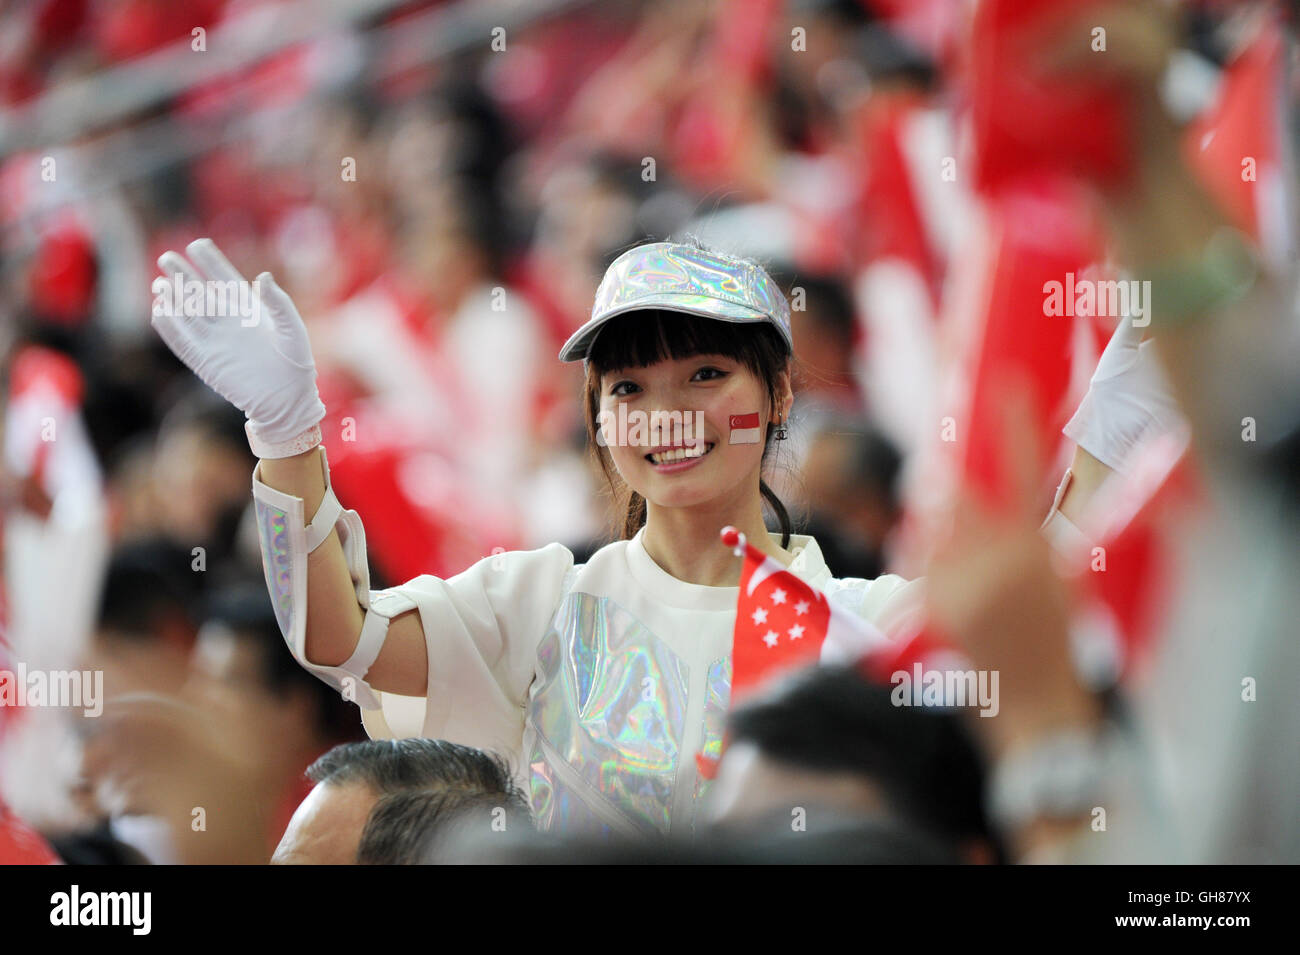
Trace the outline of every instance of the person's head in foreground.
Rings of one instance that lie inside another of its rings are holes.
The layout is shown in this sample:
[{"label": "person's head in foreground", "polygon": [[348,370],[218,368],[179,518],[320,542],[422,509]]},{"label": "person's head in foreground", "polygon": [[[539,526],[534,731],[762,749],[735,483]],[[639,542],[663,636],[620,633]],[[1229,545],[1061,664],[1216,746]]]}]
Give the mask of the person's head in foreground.
[{"label": "person's head in foreground", "polygon": [[531,822],[522,792],[503,798],[501,793],[448,790],[415,790],[388,794],[380,798],[369,814],[356,854],[356,863],[366,865],[406,865],[479,862],[496,843],[532,831]]},{"label": "person's head in foreground", "polygon": [[664,242],[638,246],[613,261],[598,290],[591,319],[568,340],[559,356],[566,361],[584,360],[587,426],[607,479],[628,498],[622,532],[629,538],[643,525],[651,526],[671,509],[698,516],[701,524],[732,524],[751,532],[761,528],[761,499],[767,499],[780,523],[785,547],[791,527],[784,507],[761,479],[761,468],[789,415],[792,400],[789,307],[781,291],[765,271],[752,262],[686,244]]},{"label": "person's head in foreground", "polygon": [[[1002,857],[998,842],[986,820],[982,763],[958,713],[942,707],[895,707],[889,686],[871,683],[851,667],[814,667],[791,675],[762,694],[738,705],[729,718],[727,743],[709,799],[709,814],[715,833],[724,839],[740,836],[793,850],[800,840],[841,839],[848,829],[878,827],[895,833],[918,846],[916,862],[935,861],[934,850],[954,862],[993,862]],[[918,857],[928,841],[926,858]]]},{"label": "person's head in foreground", "polygon": [[439,740],[410,738],[395,740],[373,740],[337,746],[311,765],[306,775],[317,784],[295,812],[271,860],[273,864],[337,864],[433,861],[449,830],[461,835],[481,827],[486,833],[531,825],[526,801],[501,758],[474,748]]}]

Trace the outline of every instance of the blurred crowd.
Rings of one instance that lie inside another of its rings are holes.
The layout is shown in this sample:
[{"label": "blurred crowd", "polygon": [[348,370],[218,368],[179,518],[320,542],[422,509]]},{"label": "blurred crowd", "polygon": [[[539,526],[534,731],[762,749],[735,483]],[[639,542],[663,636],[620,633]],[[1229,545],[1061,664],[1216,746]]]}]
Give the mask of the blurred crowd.
[{"label": "blurred crowd", "polygon": [[[1014,193],[980,188],[970,125],[988,91],[972,84],[971,3],[941,0],[630,0],[519,5],[457,1],[318,5],[290,0],[44,0],[0,7],[0,366],[4,375],[2,668],[99,668],[110,701],[96,720],[38,707],[0,709],[0,799],[70,862],[424,861],[489,857],[483,831],[515,833],[502,859],[553,861],[562,850],[527,836],[527,800],[492,756],[439,741],[366,742],[353,706],[297,666],[285,649],[262,577],[243,418],[191,376],[148,327],[156,257],[210,235],[247,277],[269,269],[305,317],[317,363],[331,476],[341,502],[363,515],[376,588],[427,573],[447,578],[492,552],[564,543],[582,560],[611,536],[608,487],[585,447],[580,369],[555,360],[560,345],[586,318],[605,265],[637,240],[687,235],[765,263],[790,297],[797,374],[791,432],[768,479],[838,578],[931,572],[936,614],[976,661],[1023,673],[1037,688],[1003,708],[1033,726],[1054,686],[1045,631],[1091,634],[1097,695],[1145,730],[1153,779],[1176,796],[1157,835],[1136,811],[1111,820],[1143,831],[1126,845],[1143,861],[1300,861],[1296,749],[1297,623],[1296,432],[1294,258],[1295,25],[1288,4],[1184,2],[1170,19],[1162,106],[1197,142],[1180,159],[1225,220],[1253,239],[1271,278],[1233,334],[1170,330],[1166,360],[1194,437],[1124,482],[1089,532],[1108,543],[1109,578],[1065,609],[1042,595],[1070,585],[1017,513],[941,534],[954,486],[980,487],[999,429],[979,431],[984,382],[993,341],[1030,357],[1036,459],[1028,493],[1041,518],[1069,454],[1059,428],[1082,396],[1114,317],[1061,318],[1050,338],[998,327],[998,316],[1024,305],[1012,278],[1047,261],[1142,268],[1141,254],[1193,226],[1123,222],[1124,209],[1161,180],[1087,199],[1025,171]],[[991,761],[1011,742],[949,712],[900,709],[861,673],[845,669],[803,673],[735,713],[709,849],[654,848],[726,859],[997,862],[1030,857],[1042,833],[998,831],[983,795]],[[834,823],[804,840],[789,838],[790,804],[822,806]],[[1214,177],[1249,151],[1262,171],[1247,200]],[[1224,98],[1262,72],[1276,80],[1252,108]],[[632,858],[633,848],[594,844],[565,850],[595,860]],[[1068,858],[1123,859],[1120,835]],[[1168,144],[1133,131],[1136,161]],[[1257,705],[1241,706],[1243,679],[1259,681]],[[1139,57],[1116,82],[1146,83]],[[1260,436],[1233,440],[1249,416]],[[262,52],[230,70],[236,49]]]}]

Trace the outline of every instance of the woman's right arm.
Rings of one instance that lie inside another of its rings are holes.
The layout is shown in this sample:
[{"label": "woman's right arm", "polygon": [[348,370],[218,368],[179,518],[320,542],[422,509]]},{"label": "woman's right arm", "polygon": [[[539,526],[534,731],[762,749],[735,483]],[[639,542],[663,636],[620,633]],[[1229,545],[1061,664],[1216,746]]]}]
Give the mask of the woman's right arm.
[{"label": "woman's right arm", "polygon": [[[151,323],[170,349],[202,381],[247,415],[250,444],[260,460],[256,475],[265,487],[254,486],[267,580],[281,628],[296,659],[321,678],[346,692],[355,689],[357,702],[375,704],[366,689],[423,697],[427,681],[427,658],[421,623],[410,598],[388,595],[377,613],[375,597],[358,588],[366,577],[364,550],[349,539],[346,553],[337,528],[361,539],[362,531],[356,515],[344,516],[326,485],[326,468],[318,426],[325,413],[316,385],[316,370],[305,325],[292,301],[265,271],[250,284],[209,238],[188,244],[185,256],[170,250],[157,260],[164,277],[155,281]],[[332,505],[320,521],[333,521],[326,538],[317,541],[319,528],[307,529],[324,501]]]},{"label": "woman's right arm", "polygon": [[[307,589],[306,654],[310,663],[328,666],[342,665],[356,650],[364,618],[364,610],[359,603],[337,531],[332,529],[323,542],[307,556]],[[407,611],[391,619],[383,646],[364,679],[375,690],[409,696],[425,696],[427,680],[427,650],[421,622],[417,611]],[[261,459],[258,470],[259,479],[274,489],[303,499],[305,515],[315,514],[326,494],[319,447],[290,457]]]}]

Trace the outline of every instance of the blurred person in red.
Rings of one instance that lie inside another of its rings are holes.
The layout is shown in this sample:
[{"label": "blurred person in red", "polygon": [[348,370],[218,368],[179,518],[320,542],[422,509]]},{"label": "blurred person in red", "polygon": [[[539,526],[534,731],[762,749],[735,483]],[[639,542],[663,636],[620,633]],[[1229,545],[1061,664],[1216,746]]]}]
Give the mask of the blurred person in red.
[{"label": "blurred person in red", "polygon": [[[94,591],[106,554],[106,515],[100,459],[87,423],[86,404],[101,341],[93,321],[98,270],[90,243],[80,231],[57,228],[47,234],[26,267],[27,290],[17,317],[18,336],[6,358],[7,385],[4,412],[3,468],[25,491],[27,506],[5,513],[5,581],[10,607],[9,638],[16,655],[32,666],[67,666],[86,644],[93,617]],[[51,582],[58,581],[56,600]]]},{"label": "blurred person in red", "polygon": [[[408,219],[401,234],[402,265],[313,326],[313,336],[329,369],[345,373],[360,385],[360,393],[342,401],[330,422],[355,452],[392,451],[401,489],[401,473],[434,472],[448,493],[434,496],[403,490],[448,539],[436,567],[520,540],[521,518],[515,503],[536,443],[542,325],[523,294],[505,280],[496,213],[484,197],[450,183],[439,190],[440,212],[429,220]],[[388,571],[395,576],[411,572],[409,550],[385,546],[409,557]],[[352,462],[340,453],[340,480],[348,484]],[[388,536],[405,534],[403,527],[388,527]]]},{"label": "blurred person in red", "polygon": [[[97,342],[92,320],[97,282],[96,260],[83,234],[56,229],[47,234],[20,274],[26,286],[16,304],[16,336],[7,355],[3,432],[3,514],[4,636],[10,660],[31,672],[72,670],[84,654],[94,627],[98,584],[108,555],[108,523],[99,456],[87,423],[86,401]],[[68,750],[67,728],[58,710],[35,706],[20,708],[4,720],[0,783],[11,807],[37,828],[68,820],[76,811],[64,798],[61,775],[67,766],[51,766],[50,754]]]},{"label": "blurred person in red", "polygon": [[[1085,402],[1065,430],[1089,452],[1081,468],[1109,467],[1113,475],[1075,518],[1081,534],[1072,568],[1093,567],[1074,582],[1084,590],[1104,590],[1109,575],[1141,574],[1137,604],[1127,612],[1128,654],[1118,690],[1100,698],[1082,687],[1071,659],[1070,639],[1080,622],[1034,528],[1033,485],[1039,458],[1023,408],[1004,424],[1019,502],[1000,512],[963,497],[957,504],[954,538],[930,570],[933,620],[961,639],[976,664],[1002,672],[1003,711],[997,720],[978,721],[993,754],[994,810],[1022,857],[1095,862],[1290,862],[1300,858],[1296,749],[1290,740],[1300,715],[1293,687],[1300,669],[1294,622],[1300,614],[1293,582],[1300,567],[1295,456],[1300,397],[1294,373],[1300,342],[1296,332],[1293,264],[1269,268],[1266,245],[1247,236],[1211,196],[1227,184],[1244,182],[1235,153],[1225,171],[1196,158],[1202,150],[1187,149],[1157,90],[1178,32],[1174,17],[1158,5],[1100,4],[1039,34],[1040,68],[1063,83],[1095,83],[1097,61],[1080,51],[1079,37],[1105,22],[1108,40],[1104,75],[1131,107],[1133,162],[1126,175],[1097,185],[1122,264],[1151,285],[1151,341],[1123,323],[1103,357]],[[1144,477],[1142,455],[1162,456],[1125,427],[1107,436],[1104,428],[1153,400],[1139,370],[1155,355],[1192,429],[1191,453],[1168,479],[1169,463]],[[1260,3],[1245,11],[1245,50],[1258,51],[1278,40],[1276,8]],[[1151,558],[1135,564],[1123,546],[1131,533],[1152,534]],[[1097,403],[1108,390],[1127,390],[1127,408],[1099,414]]]},{"label": "blurred person in red", "polygon": [[[525,470],[535,457],[541,392],[541,352],[545,331],[532,306],[507,275],[510,234],[499,194],[499,168],[511,145],[492,104],[472,83],[454,84],[397,112],[392,122],[378,126],[372,135],[392,134],[382,152],[391,175],[388,196],[397,233],[397,262],[311,328],[341,429],[346,418],[356,423],[343,437],[364,454],[389,454],[397,492],[409,500],[409,511],[430,525],[427,536],[446,540],[436,552],[416,552],[389,539],[404,532],[390,520],[375,528],[384,534],[379,552],[394,555],[385,568],[393,577],[412,573],[416,565],[441,569],[522,539],[522,518],[513,502],[522,490]],[[424,472],[450,492],[433,495],[411,491],[409,475]],[[347,485],[356,460],[339,454],[339,477]],[[353,481],[356,493],[367,494],[366,481]]]}]

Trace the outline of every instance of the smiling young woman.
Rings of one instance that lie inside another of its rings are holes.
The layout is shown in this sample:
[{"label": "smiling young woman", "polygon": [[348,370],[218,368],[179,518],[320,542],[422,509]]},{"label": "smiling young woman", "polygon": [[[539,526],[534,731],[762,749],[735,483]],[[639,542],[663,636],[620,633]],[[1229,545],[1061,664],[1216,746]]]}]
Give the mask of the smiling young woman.
[{"label": "smiling young woman", "polygon": [[[338,504],[317,426],[323,414],[302,319],[268,274],[259,278],[267,320],[250,325],[213,316],[154,315],[155,328],[198,375],[248,414],[250,442],[261,459],[252,479],[267,581],[287,643],[301,664],[361,705],[363,722],[373,737],[421,735],[497,750],[512,762],[543,829],[656,833],[690,831],[705,787],[693,755],[719,751],[730,694],[732,638],[741,562],[717,537],[722,526],[733,525],[792,572],[888,633],[913,621],[922,607],[918,587],[892,575],[873,580],[834,580],[814,539],[793,533],[787,512],[761,476],[790,411],[792,345],[787,301],[767,273],[754,263],[687,244],[653,243],[635,247],[612,262],[598,291],[590,320],[564,345],[560,360],[586,364],[584,411],[594,452],[623,504],[622,536],[580,565],[563,545],[493,555],[446,581],[426,575],[385,591],[370,591],[361,518]],[[209,240],[159,259],[165,275],[243,280]],[[673,426],[648,429],[641,440],[602,440],[601,421],[633,412],[690,414],[696,435]],[[764,502],[774,515],[780,532],[766,531]]]}]

